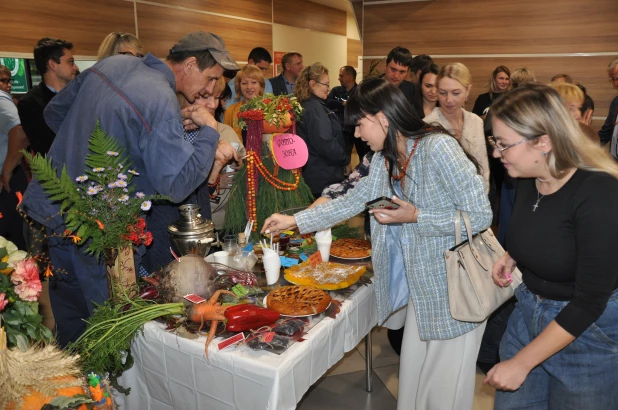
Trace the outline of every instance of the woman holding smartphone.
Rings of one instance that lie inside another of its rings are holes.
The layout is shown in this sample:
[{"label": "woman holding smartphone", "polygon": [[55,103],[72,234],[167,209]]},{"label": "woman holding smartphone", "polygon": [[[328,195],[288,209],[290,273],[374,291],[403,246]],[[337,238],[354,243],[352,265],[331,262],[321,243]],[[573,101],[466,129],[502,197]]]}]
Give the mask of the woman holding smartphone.
[{"label": "woman holding smartphone", "polygon": [[400,365],[398,409],[472,409],[476,358],[485,324],[455,321],[450,314],[443,251],[455,245],[455,215],[457,210],[467,211],[475,232],[489,227],[492,214],[484,189],[483,180],[475,166],[455,139],[440,127],[429,126],[419,118],[400,90],[383,79],[368,79],[360,84],[346,105],[346,122],[355,125],[355,137],[363,139],[375,153],[368,175],[344,196],[290,216],[275,214],[266,220],[262,231],[275,232],[297,225],[302,233],[325,229],[363,211],[367,200],[384,196],[391,199],[400,208],[371,211],[371,232],[379,324],[384,322],[396,309],[408,304]]}]

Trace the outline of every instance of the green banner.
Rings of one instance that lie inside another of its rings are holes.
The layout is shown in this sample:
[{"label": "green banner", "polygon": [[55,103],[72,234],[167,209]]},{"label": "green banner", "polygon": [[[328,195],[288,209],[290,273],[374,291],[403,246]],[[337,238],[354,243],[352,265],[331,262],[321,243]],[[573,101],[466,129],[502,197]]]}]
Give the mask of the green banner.
[{"label": "green banner", "polygon": [[13,80],[11,92],[12,94],[27,93],[28,91],[28,87],[26,75],[25,63],[25,59],[15,58],[0,58],[0,64],[5,66],[11,71],[11,75]]}]

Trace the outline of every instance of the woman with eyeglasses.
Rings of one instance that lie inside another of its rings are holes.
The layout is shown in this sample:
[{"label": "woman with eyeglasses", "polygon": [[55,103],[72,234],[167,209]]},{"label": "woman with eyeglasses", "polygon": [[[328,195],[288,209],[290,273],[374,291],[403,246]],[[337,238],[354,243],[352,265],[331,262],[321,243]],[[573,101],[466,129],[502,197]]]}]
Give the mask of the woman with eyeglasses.
[{"label": "woman with eyeglasses", "polygon": [[508,252],[493,267],[492,277],[498,286],[507,285],[510,271],[517,265],[523,275],[523,283],[515,290],[517,301],[500,346],[501,362],[489,371],[484,382],[498,389],[495,399],[495,409],[618,409],[618,269],[615,253],[618,235],[618,166],[600,147],[585,136],[555,90],[543,84],[527,84],[504,95],[491,107],[494,143],[494,157],[501,159],[510,176],[517,177],[517,195],[508,233]]},{"label": "woman with eyeglasses", "polygon": [[224,123],[233,128],[244,144],[246,138],[246,134],[238,124],[238,116],[241,106],[253,98],[264,94],[265,80],[262,72],[260,68],[251,64],[245,66],[236,74],[235,81],[236,94],[239,101],[227,107],[224,116]]},{"label": "woman with eyeglasses", "polygon": [[470,217],[473,231],[477,232],[489,226],[492,214],[483,186],[483,179],[458,142],[441,127],[424,124],[400,89],[381,78],[371,78],[360,83],[347,102],[345,111],[346,123],[355,124],[355,137],[363,139],[375,153],[367,176],[345,195],[291,216],[275,214],[266,220],[262,231],[274,233],[297,225],[301,233],[325,229],[365,210],[367,201],[385,196],[392,199],[399,208],[372,211],[371,225],[372,257],[378,316],[378,321],[381,325],[397,308],[408,305],[400,362],[398,410],[471,410],[473,401],[475,380],[475,362],[485,323],[460,322],[452,318],[449,309],[444,251],[455,245],[455,219],[457,210],[466,211]]},{"label": "woman with eyeglasses", "polygon": [[336,114],[326,106],[326,101],[330,86],[330,82],[328,70],[323,64],[316,62],[304,68],[298,78],[294,87],[294,93],[303,108],[303,113],[296,125],[297,134],[306,142],[309,152],[309,158],[307,163],[303,168],[303,177],[316,199],[320,197],[323,189],[332,184],[345,180],[344,167],[350,163],[350,156],[346,153],[345,143],[341,127]]},{"label": "woman with eyeglasses", "polygon": [[428,123],[438,123],[458,139],[463,148],[474,157],[481,168],[485,183],[486,192],[489,193],[489,180],[490,172],[483,122],[477,115],[465,110],[465,103],[470,93],[472,77],[467,67],[460,63],[452,63],[442,67],[436,78],[436,83],[438,94],[439,107],[434,108],[431,114],[427,115],[423,120]]},{"label": "woman with eyeglasses", "polygon": [[105,37],[100,46],[98,51],[97,62],[107,57],[115,55],[131,55],[140,58],[144,57],[144,48],[142,42],[136,37],[133,34],[120,32],[112,32]]}]

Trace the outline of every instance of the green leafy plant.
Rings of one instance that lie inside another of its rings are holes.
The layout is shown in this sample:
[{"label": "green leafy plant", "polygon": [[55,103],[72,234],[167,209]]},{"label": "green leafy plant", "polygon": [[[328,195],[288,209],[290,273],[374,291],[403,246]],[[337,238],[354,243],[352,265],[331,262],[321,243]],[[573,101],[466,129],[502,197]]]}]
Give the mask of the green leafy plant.
[{"label": "green leafy plant", "polygon": [[[89,140],[89,154],[85,157],[86,172],[72,181],[64,165],[59,176],[50,159],[39,154],[33,156],[25,152],[34,175],[38,180],[51,201],[61,202],[60,209],[66,224],[65,235],[71,237],[76,244],[87,246],[85,252],[99,258],[107,250],[138,244],[142,241],[148,245],[152,238],[145,235],[143,231],[144,224],[140,217],[142,213],[149,210],[153,201],[170,199],[160,195],[147,196],[140,192],[133,194],[135,188],[131,186],[132,178],[139,175],[134,169],[130,169],[131,164],[123,148],[116,139],[105,133],[97,122],[96,127]],[[133,235],[138,231],[140,235]]]},{"label": "green leafy plant", "polygon": [[301,105],[295,97],[284,95],[275,96],[269,93],[262,96],[258,96],[253,98],[243,105],[240,110],[239,117],[239,126],[244,129],[247,128],[247,121],[265,121],[274,126],[282,126],[287,120],[288,113],[291,120],[300,119],[303,110]]}]

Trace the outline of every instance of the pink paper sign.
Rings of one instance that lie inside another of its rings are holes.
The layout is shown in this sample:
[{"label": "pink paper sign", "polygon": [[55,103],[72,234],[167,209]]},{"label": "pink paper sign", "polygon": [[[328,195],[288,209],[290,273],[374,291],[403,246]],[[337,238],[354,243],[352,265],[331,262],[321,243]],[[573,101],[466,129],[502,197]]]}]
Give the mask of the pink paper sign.
[{"label": "pink paper sign", "polygon": [[307,163],[308,157],[308,149],[304,140],[299,136],[292,134],[278,134],[273,137],[272,142],[272,150],[275,158],[279,166],[287,170],[295,169],[303,167]]}]

